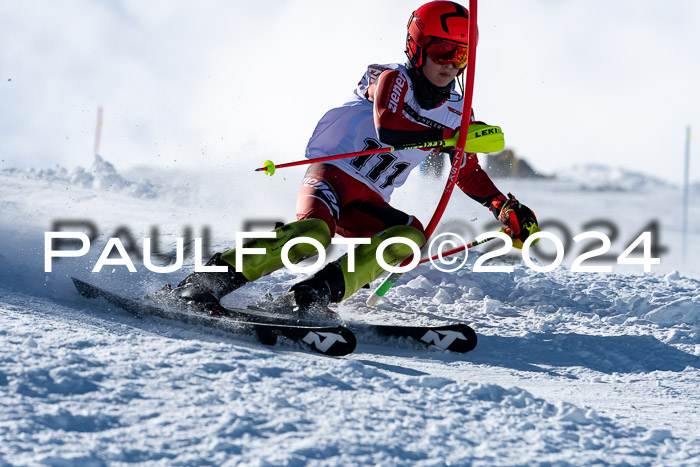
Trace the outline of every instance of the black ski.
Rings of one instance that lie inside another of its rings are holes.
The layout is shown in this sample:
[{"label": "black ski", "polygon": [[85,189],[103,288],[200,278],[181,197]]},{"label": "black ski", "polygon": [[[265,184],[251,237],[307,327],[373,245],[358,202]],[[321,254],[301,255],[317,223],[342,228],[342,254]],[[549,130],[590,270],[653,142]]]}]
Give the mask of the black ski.
[{"label": "black ski", "polygon": [[410,338],[417,342],[429,347],[433,346],[440,349],[460,353],[465,353],[474,349],[477,344],[477,335],[471,327],[463,323],[457,323],[439,326],[429,326],[378,325],[361,323],[354,324],[347,324],[361,339],[367,335],[368,339],[380,344],[387,338]]},{"label": "black ski", "polygon": [[[463,323],[455,323],[444,325],[425,325],[417,326],[395,325],[380,325],[354,321],[345,321],[343,324],[355,333],[358,339],[380,345],[396,345],[401,338],[408,338],[419,344],[459,353],[465,353],[474,349],[477,344],[477,335],[471,327]],[[252,306],[245,309],[226,309],[241,319],[248,321],[273,324],[302,325],[309,326],[320,323],[308,318],[304,319],[294,315],[288,310],[283,312],[284,307],[277,308],[269,303],[262,302],[259,306]]]},{"label": "black ski", "polygon": [[212,316],[202,313],[170,306],[164,306],[141,299],[126,298],[72,277],[74,285],[81,296],[88,298],[100,298],[139,317],[149,315],[178,320],[190,324],[200,325],[240,334],[255,335],[261,343],[268,345],[276,345],[280,336],[301,344],[312,351],[331,356],[342,356],[352,353],[356,346],[356,338],[352,331],[342,325],[326,325],[301,324],[292,320],[273,322],[268,319],[266,323],[255,319],[255,315],[244,310],[226,308],[226,316]]},{"label": "black ski", "polygon": [[[374,344],[383,345],[390,345],[399,344],[398,340],[402,338],[409,338],[419,344],[459,353],[465,353],[474,349],[477,344],[477,334],[471,327],[463,323],[454,323],[443,325],[424,325],[418,326],[396,325],[380,325],[354,321],[344,321],[343,324],[354,332],[360,341],[370,341]],[[284,306],[279,308],[275,306],[275,300],[260,302],[259,306],[252,306],[242,310],[230,310],[236,313],[242,313],[246,320],[257,322],[312,325],[315,321],[294,316],[289,311],[272,311],[276,309],[284,310]],[[332,311],[330,314],[335,315]]]}]

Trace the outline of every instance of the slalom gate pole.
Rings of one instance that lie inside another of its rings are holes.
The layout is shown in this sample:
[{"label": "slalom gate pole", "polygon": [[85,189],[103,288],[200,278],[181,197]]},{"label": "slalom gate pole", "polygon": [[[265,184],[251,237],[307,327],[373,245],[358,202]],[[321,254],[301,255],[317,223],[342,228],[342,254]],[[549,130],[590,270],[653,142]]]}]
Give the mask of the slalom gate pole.
[{"label": "slalom gate pole", "polygon": [[98,109],[95,133],[94,148],[94,155],[100,155],[100,150],[101,134],[103,122],[103,107],[99,105]]},{"label": "slalom gate pole", "polygon": [[[437,207],[425,231],[427,245],[445,210],[457,180],[464,154],[464,150],[471,118],[473,95],[476,49],[477,13],[477,0],[469,0],[469,42],[466,83],[465,88],[465,97],[463,102],[462,115],[458,142],[446,185]],[[393,284],[388,282],[391,275],[367,298],[367,305],[374,306],[386,292],[390,289]],[[399,266],[406,266],[411,260],[410,256]]]},{"label": "slalom gate pole", "polygon": [[688,125],[686,129],[685,156],[684,161],[684,178],[683,189],[682,212],[682,254],[684,265],[686,262],[687,254],[688,220],[689,194],[689,175],[690,153],[691,131],[691,127]]}]

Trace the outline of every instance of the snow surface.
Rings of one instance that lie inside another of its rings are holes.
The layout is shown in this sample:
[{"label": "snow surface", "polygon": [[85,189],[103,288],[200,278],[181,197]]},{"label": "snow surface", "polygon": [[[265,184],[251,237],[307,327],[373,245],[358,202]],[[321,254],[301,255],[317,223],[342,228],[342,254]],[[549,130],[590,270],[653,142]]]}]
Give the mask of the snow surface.
[{"label": "snow surface", "polygon": [[[377,322],[422,323],[465,321],[479,333],[478,348],[466,355],[421,349],[403,341],[392,347],[362,342],[354,354],[341,358],[322,357],[288,346],[266,347],[253,341],[157,318],[140,319],[77,296],[68,278],[72,275],[133,297],[180,279],[194,267],[190,254],[181,272],[154,274],[135,259],[136,274],[116,264],[91,272],[105,244],[116,233],[139,250],[143,236],[157,237],[160,251],[173,253],[176,237],[210,235],[211,251],[227,249],[246,222],[291,221],[296,192],[303,170],[292,169],[270,178],[237,170],[193,173],[141,168],[121,175],[101,157],[89,168],[0,171],[0,465],[350,465],[700,465],[700,283],[697,265],[685,259],[698,256],[700,206],[691,206],[690,236],[684,253],[680,228],[679,188],[602,167],[573,169],[559,179],[534,181],[501,180],[496,183],[530,206],[558,237],[599,229],[613,238],[611,263],[651,221],[656,221],[663,251],[661,264],[645,275],[639,266],[614,267],[613,273],[572,273],[569,267],[582,248],[570,242],[563,265],[549,273],[536,272],[512,254],[513,273],[473,273],[477,252],[472,250],[463,269],[447,274],[425,265],[407,274],[376,310],[363,305],[369,291],[363,290],[337,307],[342,317]],[[86,257],[54,259],[51,273],[44,273],[44,235],[58,221],[71,221],[96,237]],[[468,238],[488,229],[493,220],[484,208],[456,192],[442,225]],[[444,182],[415,177],[395,195],[397,207],[409,210],[427,222]],[[301,277],[288,271],[279,271],[230,295],[224,303],[243,305],[254,302],[263,292],[281,293]]]}]

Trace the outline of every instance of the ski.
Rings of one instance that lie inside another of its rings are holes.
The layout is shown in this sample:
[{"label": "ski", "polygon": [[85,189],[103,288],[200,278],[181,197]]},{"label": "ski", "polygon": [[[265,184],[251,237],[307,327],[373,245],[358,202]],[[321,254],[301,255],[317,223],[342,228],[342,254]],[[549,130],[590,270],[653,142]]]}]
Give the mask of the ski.
[{"label": "ski", "polygon": [[432,326],[428,325],[416,326],[394,325],[382,325],[359,323],[347,325],[361,340],[368,340],[378,344],[390,344],[392,339],[410,338],[413,342],[427,346],[458,353],[465,353],[474,349],[477,344],[477,334],[471,327],[463,323],[456,323],[445,325]]},{"label": "ski", "polygon": [[[421,345],[459,353],[465,353],[474,349],[477,344],[477,334],[471,327],[463,323],[454,323],[443,325],[383,325],[354,321],[343,321],[344,325],[353,331],[358,339],[380,345],[399,345],[400,338],[407,338]],[[237,313],[244,313],[245,319],[256,322],[296,324],[311,325],[314,321],[293,316],[289,310],[283,311],[284,307],[275,306],[275,299],[270,302],[262,302],[256,306],[251,306],[243,310],[231,310]],[[330,315],[336,315],[331,310]]]},{"label": "ski", "polygon": [[226,331],[236,334],[253,335],[264,345],[275,345],[281,337],[300,344],[305,348],[324,355],[341,356],[352,353],[356,346],[356,337],[352,331],[342,325],[319,325],[299,323],[289,320],[285,322],[263,322],[255,319],[255,315],[243,310],[226,308],[227,313],[223,316],[212,316],[199,312],[172,306],[165,306],[142,299],[136,299],[124,297],[78,279],[71,278],[80,296],[91,299],[100,298],[140,318],[147,315],[177,320],[189,324],[194,324]]},{"label": "ski", "polygon": [[400,345],[400,339],[408,339],[420,345],[458,353],[467,353],[477,346],[477,336],[474,330],[464,323],[455,323],[444,325],[422,325],[418,326],[396,325],[382,325],[353,321],[342,324],[325,322],[273,311],[263,306],[243,308],[221,307],[226,316],[210,316],[203,313],[163,306],[140,299],[126,298],[80,280],[73,277],[73,282],[80,295],[89,298],[103,298],[109,302],[139,317],[146,315],[158,316],[225,330],[241,334],[253,334],[263,343],[270,345],[277,344],[278,335],[299,343],[314,351],[327,355],[339,356],[351,353],[355,348],[358,336],[362,341],[379,345]]},{"label": "ski", "polygon": [[[477,344],[477,334],[471,327],[463,323],[453,323],[445,325],[422,325],[418,326],[398,325],[382,325],[353,321],[346,321],[342,324],[353,331],[359,340],[379,345],[400,345],[400,339],[405,338],[424,346],[431,347],[458,353],[465,353],[474,349]],[[284,311],[284,307],[277,307],[273,304],[263,303],[257,306],[251,306],[245,309],[226,309],[240,318],[248,321],[275,324],[302,325],[319,325],[318,321],[293,316],[290,310]]]}]

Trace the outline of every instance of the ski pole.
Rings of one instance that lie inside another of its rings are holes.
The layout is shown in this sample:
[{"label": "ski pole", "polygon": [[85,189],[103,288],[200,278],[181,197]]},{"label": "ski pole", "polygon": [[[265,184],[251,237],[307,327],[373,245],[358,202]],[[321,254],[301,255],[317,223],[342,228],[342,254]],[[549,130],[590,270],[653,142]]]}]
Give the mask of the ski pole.
[{"label": "ski pole", "polygon": [[[472,107],[475,69],[477,35],[477,0],[469,0],[469,29],[468,36],[469,42],[466,84],[465,89],[465,97],[463,101],[462,116],[458,142],[456,148],[455,156],[453,159],[450,174],[446,183],[445,188],[434,213],[425,231],[426,244],[436,228],[445,210],[454,188],[466,148],[470,127],[474,130],[478,124],[471,124],[470,120]],[[375,291],[366,302],[370,305],[377,303],[380,296]],[[394,284],[384,281],[380,287],[385,286],[384,294]],[[400,266],[405,266],[411,259],[407,258]]]},{"label": "ski pole", "polygon": [[[280,164],[275,164],[271,161],[265,161],[262,167],[256,168],[255,171],[263,171],[268,175],[273,175],[276,169],[295,166],[355,157],[411,149],[421,149],[458,146],[458,137],[422,143],[417,143],[385,147],[322,157],[311,159],[306,159]],[[468,130],[466,142],[466,152],[483,153],[500,152],[504,147],[504,138],[501,127],[482,124],[471,124]]]},{"label": "ski pole", "polygon": [[427,262],[436,260],[436,259],[452,255],[471,248],[485,243],[499,237],[489,237],[478,241],[474,241],[465,245],[460,246],[443,253],[438,253],[429,258],[425,258],[420,260],[418,264],[422,264]]},{"label": "ski pole", "polygon": [[[375,306],[386,293],[398,280],[402,275],[402,273],[391,273],[369,297],[366,302],[368,306]],[[463,245],[443,253],[436,254],[429,258],[425,258],[419,261],[419,265],[429,261],[433,261],[439,258],[452,255],[457,253],[485,243],[490,241],[498,237],[489,237],[478,241],[474,241],[465,245]]]}]

